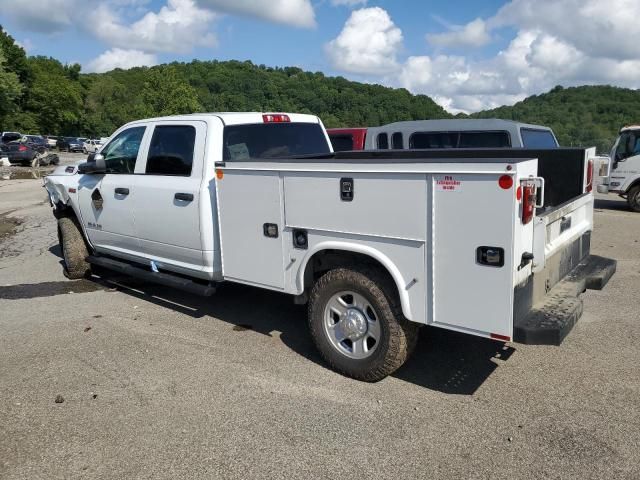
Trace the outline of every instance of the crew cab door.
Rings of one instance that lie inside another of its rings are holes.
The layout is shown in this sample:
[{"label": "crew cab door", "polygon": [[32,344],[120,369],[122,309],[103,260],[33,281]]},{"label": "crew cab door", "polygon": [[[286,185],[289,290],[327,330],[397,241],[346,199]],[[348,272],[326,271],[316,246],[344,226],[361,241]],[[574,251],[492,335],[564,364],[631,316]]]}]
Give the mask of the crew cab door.
[{"label": "crew cab door", "polygon": [[156,122],[149,127],[149,142],[142,161],[136,168],[136,174],[134,215],[136,219],[136,229],[142,253],[146,258],[155,262],[159,267],[189,273],[202,270],[204,265],[200,215],[200,191],[202,186],[206,130],[206,123],[201,121],[166,121]]},{"label": "crew cab door", "polygon": [[107,173],[100,175],[84,175],[79,182],[79,203],[83,222],[90,241],[98,251],[124,256],[138,256],[140,249],[135,227],[134,206],[136,200],[135,187],[135,168],[140,160],[141,146],[145,138],[146,125],[140,124],[122,130],[105,147],[102,152],[105,158]]}]

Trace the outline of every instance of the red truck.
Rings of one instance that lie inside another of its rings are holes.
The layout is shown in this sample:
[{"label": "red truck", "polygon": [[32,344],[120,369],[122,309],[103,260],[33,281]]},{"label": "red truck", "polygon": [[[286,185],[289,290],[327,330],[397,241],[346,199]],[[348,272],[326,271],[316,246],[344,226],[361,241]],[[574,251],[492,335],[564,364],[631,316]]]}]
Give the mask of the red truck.
[{"label": "red truck", "polygon": [[335,128],[327,130],[334,152],[340,151],[365,150],[365,143],[367,128]]}]

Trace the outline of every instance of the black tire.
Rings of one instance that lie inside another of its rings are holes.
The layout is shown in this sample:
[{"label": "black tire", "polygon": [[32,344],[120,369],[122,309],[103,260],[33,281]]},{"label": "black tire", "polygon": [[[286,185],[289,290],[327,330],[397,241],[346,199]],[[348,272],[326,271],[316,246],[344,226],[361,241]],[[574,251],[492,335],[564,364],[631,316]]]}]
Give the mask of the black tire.
[{"label": "black tire", "polygon": [[[313,287],[310,297],[308,309],[308,318],[311,335],[316,346],[323,358],[333,369],[342,374],[361,381],[375,382],[383,379],[403,365],[414,349],[418,336],[418,324],[409,321],[403,316],[395,284],[383,273],[375,267],[352,267],[331,270],[322,276]],[[373,307],[380,325],[381,337],[378,345],[369,357],[361,359],[351,358],[339,351],[331,342],[325,330],[324,323],[325,307],[332,297],[343,291],[352,291],[364,297]]]},{"label": "black tire", "polygon": [[636,212],[640,212],[640,185],[638,185],[633,187],[628,191],[627,196],[627,201],[629,208]]},{"label": "black tire", "polygon": [[62,217],[58,219],[58,231],[59,243],[62,251],[64,267],[64,275],[70,279],[77,279],[89,277],[92,268],[85,258],[90,255],[80,227],[75,219],[70,217]]}]

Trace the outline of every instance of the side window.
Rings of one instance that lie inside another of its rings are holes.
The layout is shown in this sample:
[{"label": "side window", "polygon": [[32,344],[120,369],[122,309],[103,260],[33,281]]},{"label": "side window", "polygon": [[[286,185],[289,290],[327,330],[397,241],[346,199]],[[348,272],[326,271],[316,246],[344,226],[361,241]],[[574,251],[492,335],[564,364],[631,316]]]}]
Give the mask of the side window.
[{"label": "side window", "polygon": [[377,137],[377,148],[380,149],[387,149],[389,148],[389,144],[388,137],[387,133],[379,133]]},{"label": "side window", "polygon": [[555,139],[550,131],[526,128],[521,128],[520,130],[524,149],[525,148],[557,148],[557,144]]},{"label": "side window", "polygon": [[101,152],[105,159],[107,173],[122,174],[133,174],[135,169],[135,164],[140,146],[146,127],[134,127],[123,131],[116,136]]},{"label": "side window", "polygon": [[460,132],[459,148],[506,148],[511,147],[509,133],[503,131],[485,132]]},{"label": "side window", "polygon": [[615,154],[615,160],[623,160],[632,156],[640,154],[640,135],[637,135],[633,132],[629,131],[621,134]]},{"label": "side window", "polygon": [[330,135],[330,139],[334,152],[343,151],[348,151],[353,150],[353,135],[341,134],[333,134],[335,135]]},{"label": "side window", "polygon": [[392,134],[392,148],[395,149],[403,149],[403,136],[401,132],[397,132]]},{"label": "side window", "polygon": [[452,148],[456,148],[458,145],[458,138],[459,134],[456,132],[419,132],[412,134],[409,140],[409,149],[429,149]]},{"label": "side window", "polygon": [[167,126],[163,125],[155,127],[149,149],[146,166],[146,174],[159,175],[190,176],[192,168],[195,140],[196,131],[193,126],[185,125],[175,125]]}]

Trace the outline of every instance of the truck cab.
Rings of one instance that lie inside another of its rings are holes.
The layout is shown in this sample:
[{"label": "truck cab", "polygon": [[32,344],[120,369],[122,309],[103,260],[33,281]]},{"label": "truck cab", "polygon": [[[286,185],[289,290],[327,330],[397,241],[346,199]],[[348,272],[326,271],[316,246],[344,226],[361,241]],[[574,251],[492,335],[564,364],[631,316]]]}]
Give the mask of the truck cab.
[{"label": "truck cab", "polygon": [[608,173],[606,170],[600,173],[603,178],[602,184],[598,188],[598,193],[616,193],[627,200],[629,207],[636,212],[640,212],[640,125],[626,126],[620,130],[619,135],[615,142],[611,152],[611,161]]}]

